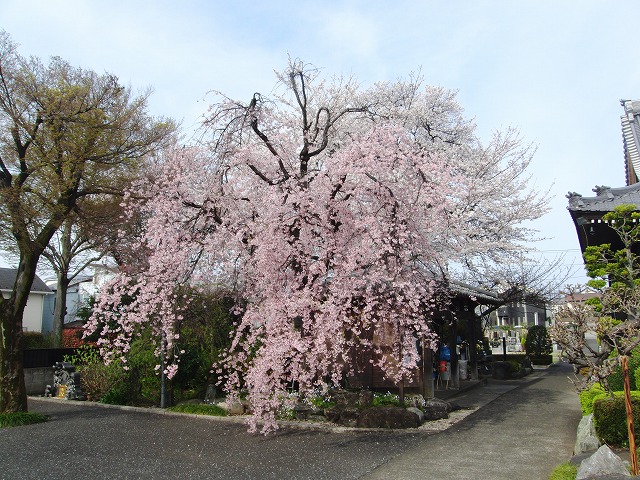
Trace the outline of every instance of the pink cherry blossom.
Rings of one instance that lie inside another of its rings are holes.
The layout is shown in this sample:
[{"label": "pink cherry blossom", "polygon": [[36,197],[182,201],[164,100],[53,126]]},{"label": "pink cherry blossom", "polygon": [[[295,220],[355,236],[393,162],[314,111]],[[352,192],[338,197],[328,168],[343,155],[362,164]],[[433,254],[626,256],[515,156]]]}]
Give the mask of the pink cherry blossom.
[{"label": "pink cherry blossom", "polygon": [[125,202],[131,210],[143,211],[146,223],[139,250],[148,253],[143,271],[119,274],[101,294],[89,331],[101,330],[100,345],[107,360],[127,352],[131,341],[144,328],[152,328],[168,363],[165,373],[174,376],[180,356],[174,349],[176,321],[180,318],[177,299],[179,285],[234,289],[239,300],[235,310],[241,316],[225,359],[213,367],[231,396],[246,389],[253,412],[250,429],[268,433],[277,427],[276,416],[294,387],[301,398],[339,384],[359,369],[356,352],[371,351],[373,362],[395,381],[411,376],[418,360],[416,339],[435,347],[432,319],[446,304],[447,294],[442,289],[453,272],[480,272],[487,263],[507,260],[531,232],[520,224],[545,212],[545,196],[529,188],[526,170],[533,151],[520,145],[516,132],[498,133],[487,147],[480,144],[451,91],[425,86],[418,77],[361,89],[353,79],[343,78],[327,81],[297,61],[278,76],[280,84],[271,100],[256,93],[248,104],[221,96],[204,125],[202,146],[168,150],[157,164],[152,181],[139,184]]}]

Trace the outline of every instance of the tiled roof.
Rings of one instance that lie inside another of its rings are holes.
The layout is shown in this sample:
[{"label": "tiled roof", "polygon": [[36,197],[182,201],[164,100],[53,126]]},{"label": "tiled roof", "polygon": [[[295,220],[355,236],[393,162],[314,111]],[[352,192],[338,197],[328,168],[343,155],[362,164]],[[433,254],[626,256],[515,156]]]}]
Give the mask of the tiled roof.
[{"label": "tiled roof", "polygon": [[[0,268],[0,291],[12,291],[16,278],[17,273],[17,269],[7,268]],[[31,288],[31,292],[36,293],[52,293],[51,289],[36,275]]]},{"label": "tiled roof", "polygon": [[568,209],[572,211],[591,211],[606,212],[610,211],[615,207],[624,204],[631,204],[636,205],[640,210],[640,183],[618,188],[612,188],[604,186],[597,186],[592,190],[596,193],[596,197],[585,197],[575,192],[569,192],[566,196],[569,201]]},{"label": "tiled roof", "polygon": [[621,117],[621,122],[624,147],[627,160],[631,165],[636,176],[640,177],[640,125],[639,121],[640,117],[640,101],[621,100],[621,103],[626,113]]},{"label": "tiled roof", "polygon": [[503,300],[496,294],[488,290],[473,286],[457,281],[451,281],[451,287],[454,292],[467,296],[487,301],[491,303],[499,303]]}]

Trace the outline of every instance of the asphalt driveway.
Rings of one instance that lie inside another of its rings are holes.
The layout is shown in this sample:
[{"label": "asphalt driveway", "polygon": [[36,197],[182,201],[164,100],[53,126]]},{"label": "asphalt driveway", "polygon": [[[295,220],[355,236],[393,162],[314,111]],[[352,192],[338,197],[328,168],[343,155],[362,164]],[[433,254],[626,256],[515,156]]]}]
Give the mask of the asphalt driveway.
[{"label": "asphalt driveway", "polygon": [[250,435],[243,424],[199,418],[160,415],[141,410],[123,410],[86,404],[30,399],[30,409],[51,415],[51,422],[23,427],[0,429],[0,479],[84,478],[99,479],[315,479],[415,479],[544,480],[555,466],[570,458],[580,413],[579,402],[567,379],[567,366],[555,366],[524,381],[476,388],[457,399],[462,405],[483,407],[445,432],[431,435],[416,431],[393,432],[389,431],[372,432],[283,429],[273,436]]}]

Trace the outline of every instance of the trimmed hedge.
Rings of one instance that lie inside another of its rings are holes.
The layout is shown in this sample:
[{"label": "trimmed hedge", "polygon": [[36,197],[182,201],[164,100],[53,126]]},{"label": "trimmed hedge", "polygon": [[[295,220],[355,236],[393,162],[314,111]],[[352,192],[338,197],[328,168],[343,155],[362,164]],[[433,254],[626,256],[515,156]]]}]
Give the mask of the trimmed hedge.
[{"label": "trimmed hedge", "polygon": [[[611,374],[607,378],[609,388],[613,391],[622,391],[624,388],[622,369],[620,365],[617,365]],[[640,357],[636,354],[628,357],[628,367],[630,384],[631,388],[637,385],[638,377],[636,377],[636,372],[640,367]]]},{"label": "trimmed hedge", "polygon": [[553,363],[553,359],[552,354],[548,354],[544,355],[536,356],[531,356],[530,359],[532,364],[537,365],[549,365]]},{"label": "trimmed hedge", "polygon": [[525,351],[532,357],[540,357],[552,354],[552,342],[549,334],[545,326],[541,325],[536,325],[528,328],[528,330],[525,341]]},{"label": "trimmed hedge", "polygon": [[594,384],[591,388],[584,390],[579,393],[579,398],[581,406],[582,414],[587,415],[593,413],[593,403],[596,398],[603,398],[607,395],[604,389],[600,384]]},{"label": "trimmed hedge", "polygon": [[[596,434],[601,441],[611,446],[620,447],[628,447],[628,434],[626,414],[625,401],[623,392],[614,392],[615,397],[605,396],[605,398],[595,399],[593,403],[593,417]],[[640,425],[640,392],[635,391],[631,391],[632,405],[632,413],[634,425]]]}]

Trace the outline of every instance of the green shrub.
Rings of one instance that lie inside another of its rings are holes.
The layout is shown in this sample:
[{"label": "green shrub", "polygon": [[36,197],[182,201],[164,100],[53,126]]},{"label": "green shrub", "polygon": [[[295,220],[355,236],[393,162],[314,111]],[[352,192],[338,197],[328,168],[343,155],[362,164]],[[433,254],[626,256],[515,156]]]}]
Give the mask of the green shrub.
[{"label": "green shrub", "polygon": [[607,394],[601,384],[596,384],[589,388],[590,389],[583,390],[579,393],[579,397],[581,406],[582,414],[587,415],[593,413],[593,403],[596,397],[601,398]]},{"label": "green shrub", "polygon": [[132,403],[131,400],[132,398],[131,385],[126,382],[119,382],[113,386],[113,387],[103,394],[99,401],[101,403],[115,405],[128,405]]},{"label": "green shrub", "polygon": [[186,404],[184,405],[179,405],[167,408],[169,410],[175,412],[193,414],[201,415],[218,416],[226,416],[227,412],[222,408],[216,405],[198,404]]},{"label": "green shrub", "polygon": [[39,332],[23,332],[22,343],[23,349],[27,350],[32,349],[46,349],[52,347],[52,340],[50,335],[45,335]]},{"label": "green shrub", "polygon": [[518,360],[512,360],[511,359],[507,360],[508,365],[509,364],[511,373],[517,373],[521,371],[522,365]]},{"label": "green shrub", "polygon": [[[634,370],[635,390],[639,390],[640,392],[640,367],[639,367]],[[630,384],[633,386],[634,384]]]},{"label": "green shrub", "polygon": [[80,374],[80,379],[83,391],[89,400],[94,401],[101,401],[103,396],[117,385],[125,380],[125,373],[119,362],[113,362],[109,365],[105,365],[98,351],[95,347],[84,345],[76,350],[76,354],[69,356],[65,356],[64,360],[74,365]]},{"label": "green shrub", "polygon": [[48,416],[39,413],[31,412],[13,412],[11,413],[0,413],[0,428],[12,427],[45,422],[48,420]]},{"label": "green shrub", "polygon": [[577,473],[578,466],[568,462],[557,466],[552,472],[548,480],[575,480]]},{"label": "green shrub", "polygon": [[318,408],[321,409],[331,408],[331,407],[335,406],[335,402],[331,400],[330,401],[330,397],[316,396],[312,396],[314,397],[309,398],[309,403]]},{"label": "green shrub", "polygon": [[544,355],[548,355],[552,353],[552,342],[549,334],[545,326],[541,325],[536,325],[529,328],[527,334],[525,344],[525,349],[528,355],[535,357],[538,357]]},{"label": "green shrub", "polygon": [[[614,397],[607,396],[603,398],[596,398],[593,403],[593,416],[596,433],[601,441],[611,446],[622,447],[628,447],[628,438],[627,421],[624,394],[621,392],[614,392]],[[640,425],[640,392],[631,391],[632,403],[632,412],[634,425]]]},{"label": "green shrub", "polygon": [[[611,374],[607,378],[609,388],[613,391],[622,391],[624,388],[624,384],[621,365],[617,365]],[[630,385],[632,389],[637,383],[636,371],[640,368],[640,355],[635,354],[628,357],[628,367]]]}]

